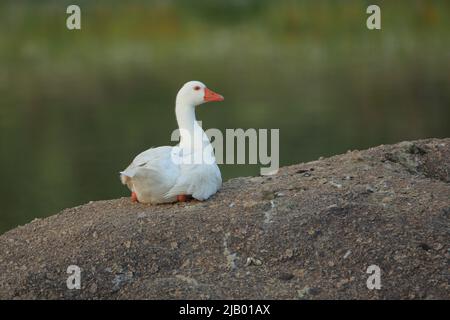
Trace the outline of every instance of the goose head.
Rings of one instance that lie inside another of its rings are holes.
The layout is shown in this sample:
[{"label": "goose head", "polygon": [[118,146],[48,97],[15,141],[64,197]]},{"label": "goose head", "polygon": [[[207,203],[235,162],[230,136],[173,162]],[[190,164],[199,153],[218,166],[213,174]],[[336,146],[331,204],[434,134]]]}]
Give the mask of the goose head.
[{"label": "goose head", "polygon": [[223,101],[224,99],[223,95],[218,94],[206,87],[206,85],[199,81],[190,81],[185,83],[178,93],[176,99],[176,104],[186,106],[197,106],[207,102],[219,101]]}]

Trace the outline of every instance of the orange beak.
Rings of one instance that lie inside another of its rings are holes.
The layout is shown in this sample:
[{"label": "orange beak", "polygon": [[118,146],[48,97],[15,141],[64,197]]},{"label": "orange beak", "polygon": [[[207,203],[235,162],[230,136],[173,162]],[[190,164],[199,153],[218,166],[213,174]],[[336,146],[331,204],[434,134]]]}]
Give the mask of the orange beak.
[{"label": "orange beak", "polygon": [[222,95],[218,94],[207,88],[204,88],[204,101],[206,102],[219,101],[223,101],[224,99],[224,97]]}]

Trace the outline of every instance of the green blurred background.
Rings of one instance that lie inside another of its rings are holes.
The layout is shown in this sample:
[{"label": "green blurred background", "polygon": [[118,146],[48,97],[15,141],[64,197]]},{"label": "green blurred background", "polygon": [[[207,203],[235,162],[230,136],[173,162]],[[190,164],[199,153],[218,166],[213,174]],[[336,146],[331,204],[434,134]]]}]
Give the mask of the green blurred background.
[{"label": "green blurred background", "polygon": [[[95,200],[129,196],[128,190],[119,183],[118,174],[136,154],[150,147],[170,144],[170,135],[175,128],[174,103],[176,92],[184,82],[194,79],[202,81],[226,97],[225,103],[200,106],[197,113],[205,128],[280,128],[280,159],[282,165],[298,163],[355,149],[412,139],[450,136],[450,1],[312,1],[217,0],[189,1],[15,1],[0,2],[0,166],[2,173],[0,184],[0,233],[36,218],[53,214],[64,208]],[[66,27],[66,6],[77,3],[82,9],[82,31],[69,31]],[[382,10],[382,31],[369,31],[366,27],[366,9],[369,4],[379,4]],[[221,165],[224,180],[237,176],[258,174],[259,166]]]}]

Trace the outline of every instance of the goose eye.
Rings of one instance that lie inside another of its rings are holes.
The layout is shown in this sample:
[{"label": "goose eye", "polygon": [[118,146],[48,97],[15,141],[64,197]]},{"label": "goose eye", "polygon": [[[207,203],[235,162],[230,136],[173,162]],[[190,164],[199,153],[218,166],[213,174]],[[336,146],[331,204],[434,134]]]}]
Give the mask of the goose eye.
[{"label": "goose eye", "polygon": [[200,86],[195,86],[194,89],[195,90],[197,91],[200,90]]}]

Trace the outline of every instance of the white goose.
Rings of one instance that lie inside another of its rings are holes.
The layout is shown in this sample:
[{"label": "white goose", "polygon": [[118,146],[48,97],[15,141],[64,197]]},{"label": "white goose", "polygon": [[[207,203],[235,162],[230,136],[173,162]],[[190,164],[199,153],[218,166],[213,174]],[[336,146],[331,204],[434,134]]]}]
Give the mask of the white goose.
[{"label": "white goose", "polygon": [[186,201],[189,196],[201,201],[208,199],[211,195],[215,194],[220,187],[222,182],[220,171],[216,163],[212,146],[207,136],[196,120],[195,113],[195,107],[206,102],[215,101],[223,101],[224,97],[207,88],[204,84],[198,81],[189,81],[179,91],[176,98],[176,117],[180,132],[180,144],[174,147],[166,146],[149,149],[139,154],[127,168],[119,174],[123,184],[127,185],[131,192],[132,201],[155,204],[160,203],[168,203],[178,201]]}]

